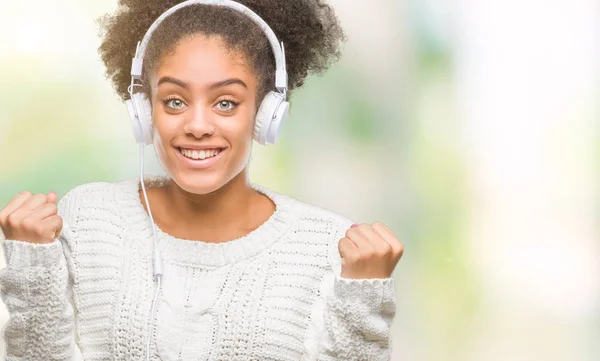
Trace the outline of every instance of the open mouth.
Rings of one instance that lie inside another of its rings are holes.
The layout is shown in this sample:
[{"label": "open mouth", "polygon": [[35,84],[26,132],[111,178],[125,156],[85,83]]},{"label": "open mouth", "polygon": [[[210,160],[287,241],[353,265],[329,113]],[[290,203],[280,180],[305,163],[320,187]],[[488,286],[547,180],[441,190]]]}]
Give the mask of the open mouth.
[{"label": "open mouth", "polygon": [[189,159],[194,160],[203,160],[215,157],[219,155],[224,149],[220,148],[200,150],[194,150],[182,148],[177,148],[181,155]]}]

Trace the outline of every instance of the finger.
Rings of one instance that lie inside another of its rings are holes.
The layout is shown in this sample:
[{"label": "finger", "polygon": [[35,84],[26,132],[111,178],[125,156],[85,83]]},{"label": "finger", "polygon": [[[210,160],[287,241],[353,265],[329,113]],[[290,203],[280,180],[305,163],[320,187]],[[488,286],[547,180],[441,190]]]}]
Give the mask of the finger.
[{"label": "finger", "polygon": [[350,258],[354,258],[354,257],[358,250],[357,246],[355,245],[353,241],[346,237],[343,237],[338,243],[338,250],[340,254],[341,258],[346,259]]},{"label": "finger", "polygon": [[346,233],[346,237],[353,241],[361,252],[372,252],[375,248],[368,239],[368,237],[361,229],[363,225],[362,225],[348,229]]},{"label": "finger", "polygon": [[23,203],[23,205],[13,212],[10,216],[14,220],[20,220],[25,218],[34,210],[38,207],[46,203],[47,203],[45,194],[35,194]]},{"label": "finger", "polygon": [[386,225],[381,222],[374,222],[372,228],[377,231],[386,242],[389,243],[393,250],[397,254],[402,254],[404,249],[403,245],[397,238],[394,234]]},{"label": "finger", "polygon": [[46,203],[47,203],[47,199],[46,195],[39,193],[38,193],[29,198],[22,206],[20,209],[31,211]]},{"label": "finger", "polygon": [[46,229],[50,230],[51,234],[49,235],[53,238],[57,238],[60,233],[62,229],[63,225],[62,217],[58,216],[59,215],[55,215],[47,218],[42,221],[41,225]]},{"label": "finger", "polygon": [[372,226],[364,225],[359,228],[362,233],[366,235],[367,239],[374,248],[380,252],[384,254],[388,253],[392,250],[390,245],[382,237]]},{"label": "finger", "polygon": [[21,207],[32,195],[29,191],[25,191],[19,193],[13,197],[7,206],[0,210],[0,220],[5,219],[9,215]]},{"label": "finger", "polygon": [[46,203],[38,207],[25,218],[31,218],[37,222],[43,221],[45,219],[52,216],[57,214],[57,208],[55,204],[53,203]]},{"label": "finger", "polygon": [[47,197],[47,201],[51,203],[56,203],[58,196],[56,192],[54,191],[52,191],[48,193]]}]

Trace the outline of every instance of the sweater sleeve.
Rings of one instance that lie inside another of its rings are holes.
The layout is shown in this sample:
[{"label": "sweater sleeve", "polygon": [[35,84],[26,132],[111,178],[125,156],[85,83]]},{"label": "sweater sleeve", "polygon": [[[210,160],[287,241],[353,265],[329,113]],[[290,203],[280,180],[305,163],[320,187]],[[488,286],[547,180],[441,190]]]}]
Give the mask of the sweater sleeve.
[{"label": "sweater sleeve", "polygon": [[[2,330],[2,335],[6,343],[4,359],[8,361],[43,360],[64,360],[77,361],[82,359],[75,343],[74,330],[74,313],[72,305],[72,283],[63,249],[72,233],[69,229],[68,224],[64,223],[61,233],[55,241],[47,244],[37,244],[16,240],[4,240],[3,245],[6,267],[0,271],[1,296],[10,316]],[[66,202],[63,197],[59,203],[59,214],[64,215]]]},{"label": "sweater sleeve", "polygon": [[[311,314],[311,324],[307,332],[305,342],[306,354],[303,361],[391,361],[391,327],[396,311],[395,285],[393,278],[377,279],[348,279],[340,276],[341,264],[336,242],[335,249],[330,250],[330,256],[332,269],[322,280],[318,299],[314,305]],[[344,222],[349,225],[353,222]]]}]

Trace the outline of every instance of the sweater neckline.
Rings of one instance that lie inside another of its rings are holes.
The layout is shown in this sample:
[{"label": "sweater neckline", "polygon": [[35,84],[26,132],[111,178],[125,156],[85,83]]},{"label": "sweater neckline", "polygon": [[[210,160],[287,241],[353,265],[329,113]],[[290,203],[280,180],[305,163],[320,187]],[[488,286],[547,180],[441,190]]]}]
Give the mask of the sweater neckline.
[{"label": "sweater neckline", "polygon": [[[293,200],[289,197],[276,193],[262,186],[251,183],[251,187],[271,199],[276,207],[274,213],[256,229],[241,237],[224,242],[214,243],[197,240],[178,238],[164,231],[156,224],[157,237],[163,259],[191,265],[220,266],[241,261],[256,255],[267,249],[279,240],[284,233],[290,228],[293,223],[294,215],[291,206]],[[154,247],[152,222],[141,201],[138,193],[141,188],[139,176],[124,182],[126,193],[126,205],[122,204],[126,212],[125,217],[135,234],[139,234],[144,238],[152,241],[147,243],[151,251]],[[164,186],[172,180],[167,176],[144,175],[144,184],[147,189]]]}]

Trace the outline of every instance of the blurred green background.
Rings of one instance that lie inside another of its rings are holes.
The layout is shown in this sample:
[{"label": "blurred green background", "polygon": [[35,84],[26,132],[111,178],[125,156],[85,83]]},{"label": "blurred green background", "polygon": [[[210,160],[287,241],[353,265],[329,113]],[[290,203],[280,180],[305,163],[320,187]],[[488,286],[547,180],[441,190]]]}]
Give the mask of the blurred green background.
[{"label": "blurred green background", "polygon": [[[600,360],[599,332],[600,251],[598,213],[600,203],[598,130],[600,83],[600,4],[589,0],[533,1],[331,0],[349,37],[342,60],[323,76],[310,78],[292,99],[292,111],[279,143],[271,147],[255,146],[250,179],[298,199],[337,211],[359,222],[384,221],[405,244],[405,254],[395,271],[399,308],[393,328],[393,360],[445,361]],[[135,177],[139,170],[139,156],[124,106],[112,91],[96,52],[99,42],[95,18],[116,8],[116,1],[66,0],[3,3],[0,15],[0,208],[20,191],[65,193],[76,185],[96,181],[116,181]],[[152,149],[146,147],[146,174],[163,174]],[[0,319],[2,325],[8,317],[2,305]]]}]

